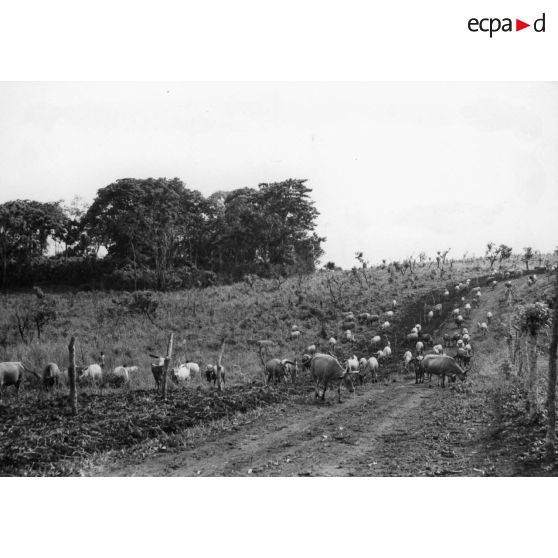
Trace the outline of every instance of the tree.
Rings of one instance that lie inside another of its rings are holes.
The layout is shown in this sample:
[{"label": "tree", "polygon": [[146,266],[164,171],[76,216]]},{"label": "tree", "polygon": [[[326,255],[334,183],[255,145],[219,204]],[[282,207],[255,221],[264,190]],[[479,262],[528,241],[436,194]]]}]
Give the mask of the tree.
[{"label": "tree", "polygon": [[548,413],[547,436],[546,447],[548,460],[554,460],[555,456],[555,442],[556,436],[555,432],[556,422],[556,379],[557,373],[556,369],[558,345],[558,269],[555,272],[555,293],[552,324],[552,335],[549,353],[549,366],[548,383],[547,406]]},{"label": "tree", "polygon": [[69,204],[62,207],[66,218],[66,229],[65,233],[61,239],[65,245],[64,252],[66,256],[79,255],[84,255],[90,247],[89,240],[83,229],[83,219],[87,212],[88,208],[87,202],[81,197],[76,195]]},{"label": "tree", "polygon": [[325,239],[318,236],[315,230],[315,223],[318,213],[309,197],[311,190],[303,184],[307,181],[290,179],[280,183],[260,184],[257,190],[245,188],[232,191],[225,198],[218,222],[215,227],[215,235],[211,243],[214,262],[213,268],[222,273],[228,273],[235,279],[249,273],[271,276],[279,274],[289,275],[303,268],[305,272],[312,272],[323,253],[321,244]]},{"label": "tree", "polygon": [[538,303],[524,305],[519,307],[516,316],[519,330],[523,339],[525,339],[527,347],[527,355],[528,373],[526,377],[527,406],[531,417],[535,416],[538,411],[537,382],[537,339],[541,330],[549,325],[550,321],[550,313],[547,306],[543,303],[537,302]]},{"label": "tree", "polygon": [[200,252],[199,240],[204,236],[204,226],[208,218],[206,209],[210,206],[199,192],[187,190],[179,179],[151,178],[143,180],[133,179],[121,179],[98,191],[97,196],[84,218],[85,227],[92,239],[106,247],[109,255],[119,264],[131,263],[137,273],[138,266],[155,270],[158,289],[166,289],[168,272],[176,265],[197,263]]},{"label": "tree", "polygon": [[526,270],[529,271],[529,263],[534,257],[534,252],[532,248],[533,247],[525,247],[524,249],[524,253],[522,257],[522,261],[524,262],[526,266]]},{"label": "tree", "polygon": [[66,232],[67,219],[59,202],[49,202],[45,203],[28,200],[14,200],[0,205],[0,260],[2,268],[2,285],[6,284],[8,264],[21,264],[29,261],[34,257],[43,255],[47,249],[49,239],[61,240]]},{"label": "tree", "polygon": [[492,269],[493,265],[496,260],[498,256],[497,252],[495,248],[495,243],[493,242],[488,242],[486,246],[486,247],[485,255],[489,261],[490,265],[490,269]]},{"label": "tree", "polygon": [[512,248],[504,244],[501,244],[498,249],[499,262],[501,265],[503,261],[511,258],[512,252]]}]

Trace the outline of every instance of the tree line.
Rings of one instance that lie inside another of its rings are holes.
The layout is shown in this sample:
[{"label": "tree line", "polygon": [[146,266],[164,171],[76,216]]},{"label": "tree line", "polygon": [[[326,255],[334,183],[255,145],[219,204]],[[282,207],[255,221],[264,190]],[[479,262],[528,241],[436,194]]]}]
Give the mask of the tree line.
[{"label": "tree line", "polygon": [[61,201],[44,203],[31,200],[13,200],[0,205],[0,243],[1,287],[9,288],[39,284],[52,284],[99,288],[144,289],[166,289],[199,286],[236,281],[249,274],[265,277],[283,276],[314,271],[323,252],[321,245],[326,240],[316,233],[316,220],[319,214],[310,196],[311,190],[303,179],[290,179],[280,182],[259,184],[257,188],[241,188],[226,192],[221,190],[205,198],[199,191],[188,189],[179,178],[123,178],[100,189],[89,208],[76,203],[65,205]]}]

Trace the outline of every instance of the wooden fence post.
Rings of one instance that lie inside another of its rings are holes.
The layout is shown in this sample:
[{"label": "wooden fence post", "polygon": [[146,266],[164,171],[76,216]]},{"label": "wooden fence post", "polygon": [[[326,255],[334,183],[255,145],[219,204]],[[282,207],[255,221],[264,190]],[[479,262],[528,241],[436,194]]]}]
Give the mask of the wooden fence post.
[{"label": "wooden fence post", "polygon": [[172,356],[173,344],[173,333],[171,333],[169,339],[167,349],[167,354],[164,360],[162,379],[162,396],[165,401],[167,397],[167,383],[168,369],[170,361]]},{"label": "wooden fence post", "polygon": [[555,460],[555,450],[556,436],[555,432],[556,418],[556,381],[557,375],[556,364],[558,348],[558,269],[555,273],[556,277],[556,283],[554,307],[552,323],[552,334],[549,352],[548,394],[547,399],[548,418],[546,446],[547,459],[551,460]]},{"label": "wooden fence post", "polygon": [[69,395],[72,414],[76,415],[78,410],[76,382],[75,354],[75,342],[76,340],[74,336],[72,336],[68,346],[69,354],[69,366],[68,371],[70,391],[70,395]]}]

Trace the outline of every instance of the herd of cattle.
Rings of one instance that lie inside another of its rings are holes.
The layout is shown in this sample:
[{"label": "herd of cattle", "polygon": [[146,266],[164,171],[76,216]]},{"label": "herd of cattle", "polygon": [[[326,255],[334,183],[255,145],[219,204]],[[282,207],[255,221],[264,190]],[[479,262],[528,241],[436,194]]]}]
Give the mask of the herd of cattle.
[{"label": "herd of cattle", "polygon": [[[355,316],[353,312],[344,312],[342,321],[343,341],[350,343],[355,343],[354,328],[357,322],[378,323],[380,332],[372,337],[368,345],[373,353],[370,357],[357,358],[355,354],[340,362],[336,354],[337,341],[333,336],[329,339],[327,352],[318,352],[316,344],[308,346],[302,358],[302,368],[308,370],[315,383],[315,396],[323,400],[329,386],[337,385],[340,401],[342,384],[351,394],[355,389],[355,384],[362,384],[368,379],[377,383],[379,375],[383,372],[384,383],[388,383],[390,372],[395,368],[390,363],[392,359],[392,348],[388,333],[397,309],[397,301],[393,299],[390,309],[384,312],[385,320],[378,314],[361,313]],[[394,364],[397,372],[415,372],[415,383],[423,383],[427,374],[431,386],[432,375],[437,376],[443,388],[447,378],[452,381],[465,379],[470,368],[473,351],[471,335],[464,322],[471,317],[472,309],[479,306],[482,295],[480,287],[470,288],[470,279],[455,286],[455,292],[471,292],[471,299],[468,303],[463,295],[450,313],[456,326],[453,333],[444,332],[440,343],[436,343],[432,334],[424,332],[421,324],[416,324],[404,338],[406,348],[400,365]],[[275,358],[266,362],[262,359],[267,382],[294,381],[299,370],[297,361]],[[488,310],[483,321],[476,324],[477,333],[487,336],[493,316]],[[442,314],[444,304],[439,302],[424,314],[425,323],[429,324],[436,314]],[[292,325],[290,339],[299,339],[302,335],[297,325]],[[498,282],[493,278],[489,278],[487,285],[493,290]],[[450,298],[450,292],[447,288],[442,297]],[[511,282],[506,281],[506,288],[511,290]],[[451,355],[445,353],[452,348],[456,351]]]},{"label": "herd of cattle", "polygon": [[[355,341],[354,329],[357,322],[378,323],[379,332],[372,337],[369,345],[374,353],[370,356],[358,358],[354,354],[340,363],[336,355],[337,340],[333,337],[328,340],[328,353],[318,352],[316,345],[309,345],[301,358],[302,370],[308,370],[315,383],[315,395],[324,399],[326,390],[330,385],[338,384],[339,399],[341,384],[353,393],[355,383],[362,384],[367,378],[376,383],[382,370],[386,384],[391,369],[392,349],[388,334],[397,309],[397,301],[393,300],[383,322],[378,314],[345,312],[343,316],[342,329],[344,342],[351,344]],[[399,372],[415,372],[415,383],[423,383],[425,375],[429,375],[429,385],[433,375],[437,375],[444,387],[446,376],[453,381],[457,378],[464,379],[470,367],[473,350],[470,331],[464,326],[465,320],[470,318],[472,308],[478,307],[482,295],[480,287],[470,288],[470,279],[455,286],[456,292],[469,291],[473,294],[469,303],[461,296],[461,307],[454,307],[451,314],[457,328],[452,334],[444,333],[441,343],[435,343],[432,334],[424,332],[421,324],[416,324],[404,338],[406,347]],[[31,374],[41,381],[44,388],[48,389],[67,382],[69,371],[60,369],[56,363],[48,363],[39,375],[19,362],[2,362],[0,366],[0,402],[2,398],[4,387],[14,385],[17,395],[25,373]],[[105,355],[101,352],[99,362],[85,366],[76,366],[76,376],[80,382],[97,383],[109,378],[126,385],[138,370],[138,366],[118,366],[109,372],[105,370]],[[268,341],[260,341],[260,357],[267,383],[294,382],[301,369],[297,360],[275,358],[265,361],[262,355],[262,349]],[[169,378],[176,383],[185,382],[196,376],[200,376],[200,365],[194,362],[187,362],[169,369]],[[222,390],[225,384],[225,368],[221,362],[225,344],[224,340],[217,364],[208,364],[204,371],[205,380]],[[156,360],[150,364],[157,390],[161,388],[165,359],[156,355],[149,355]],[[428,325],[435,316],[442,313],[443,307],[442,303],[432,306],[423,316]],[[493,315],[487,311],[485,321],[477,323],[477,330],[482,335],[487,335]],[[301,335],[298,326],[292,325],[290,339],[299,339]],[[444,352],[452,346],[456,352],[451,356]],[[493,289],[497,281],[489,279],[488,285]],[[449,299],[450,291],[446,289],[442,296]],[[509,290],[512,284],[508,281],[506,285]]]}]

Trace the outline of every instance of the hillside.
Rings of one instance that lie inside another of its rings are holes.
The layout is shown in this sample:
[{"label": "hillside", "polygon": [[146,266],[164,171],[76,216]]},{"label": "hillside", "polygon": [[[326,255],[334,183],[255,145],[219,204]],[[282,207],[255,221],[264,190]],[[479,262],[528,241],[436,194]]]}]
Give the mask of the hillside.
[{"label": "hillside", "polygon": [[[294,385],[264,386],[257,348],[259,339],[271,339],[276,343],[268,355],[300,358],[306,344],[319,342],[325,347],[325,339],[334,334],[339,340],[337,353],[341,360],[353,354],[365,356],[371,355],[370,339],[378,330],[393,299],[399,301],[388,333],[394,353],[391,362],[381,367],[396,379],[401,369],[401,355],[408,345],[402,340],[414,325],[420,322],[438,341],[444,331],[455,327],[446,321],[452,308],[471,294],[454,290],[458,281],[471,278],[471,286],[481,285],[486,293],[480,312],[493,309],[503,288],[502,282],[494,291],[485,290],[486,274],[477,262],[457,265],[441,280],[437,271],[420,267],[414,275],[392,274],[380,268],[342,272],[323,272],[278,282],[258,280],[222,287],[153,295],[150,316],[137,312],[130,295],[101,292],[46,295],[56,300],[57,320],[45,327],[41,338],[4,346],[5,360],[21,360],[38,369],[50,360],[66,366],[68,336],[77,335],[79,362],[94,362],[102,349],[107,355],[107,369],[120,364],[136,364],[141,368],[128,386],[119,388],[80,387],[78,417],[69,416],[65,390],[44,396],[32,389],[25,392],[18,403],[9,397],[0,411],[3,419],[0,433],[1,467],[4,474],[75,474],[115,459],[133,459],[207,442],[253,422],[256,429],[265,428],[267,417],[278,416],[290,421],[291,426],[275,425],[281,430],[299,432],[302,422],[328,416],[330,403],[321,411],[315,409],[312,384],[304,372]],[[454,385],[451,390],[409,391],[414,382],[409,377],[386,388],[368,384],[357,388],[357,396],[338,409],[348,417],[356,404],[360,410],[355,414],[364,422],[383,424],[374,436],[399,428],[398,422],[384,417],[395,413],[417,425],[437,408],[445,416],[456,400],[447,393],[453,393],[465,407],[475,403],[477,411],[485,409],[475,397],[470,397],[489,368],[488,355],[500,358],[498,351],[475,334],[480,349],[475,357],[475,374],[465,391]],[[223,361],[227,369],[227,388],[221,394],[201,378],[195,378],[186,386],[172,386],[168,401],[163,403],[154,389],[149,352],[163,352],[170,331],[175,333],[175,361],[188,358],[204,364],[215,360],[223,336],[228,340]],[[355,343],[341,342],[343,311],[379,313],[380,322],[357,324]],[[35,295],[22,293],[3,296],[4,316],[9,318]],[[443,313],[426,325],[423,319],[430,306],[443,301]],[[391,472],[384,468],[379,474],[418,474],[414,468],[394,468]],[[293,323],[303,332],[302,341],[291,341],[288,334]],[[502,345],[503,333],[496,326],[490,338]],[[493,385],[479,391],[484,399],[493,397]],[[539,296],[540,280],[535,291],[525,292],[525,296]],[[525,277],[513,281],[524,290]],[[335,474],[331,470],[319,469],[315,474]],[[358,432],[362,425],[346,425]],[[475,324],[476,312],[467,323]],[[289,468],[278,473],[295,474]],[[429,452],[427,444],[420,452]]]}]

